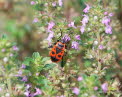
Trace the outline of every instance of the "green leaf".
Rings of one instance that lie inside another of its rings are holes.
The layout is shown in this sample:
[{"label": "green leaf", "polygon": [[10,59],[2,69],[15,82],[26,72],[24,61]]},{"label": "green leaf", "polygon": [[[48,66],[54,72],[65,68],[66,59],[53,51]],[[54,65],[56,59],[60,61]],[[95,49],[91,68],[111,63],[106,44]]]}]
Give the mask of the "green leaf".
[{"label": "green leaf", "polygon": [[46,64],[43,68],[44,70],[48,70],[54,68],[56,64],[52,63],[53,64]]},{"label": "green leaf", "polygon": [[32,57],[34,60],[42,57],[40,55],[38,52],[34,52],[32,56]]},{"label": "green leaf", "polygon": [[26,57],[23,63],[24,64],[28,66],[29,66],[30,62],[31,62],[35,61],[31,58],[30,57]]}]

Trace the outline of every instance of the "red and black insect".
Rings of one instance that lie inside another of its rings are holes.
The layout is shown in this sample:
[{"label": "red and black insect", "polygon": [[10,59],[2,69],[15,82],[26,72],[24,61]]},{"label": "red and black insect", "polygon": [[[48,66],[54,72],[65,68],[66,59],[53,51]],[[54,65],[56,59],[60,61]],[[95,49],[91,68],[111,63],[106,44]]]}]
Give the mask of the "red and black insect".
[{"label": "red and black insect", "polygon": [[58,41],[52,48],[49,54],[52,62],[56,62],[56,63],[61,61],[64,55],[66,47],[66,44],[62,41]]}]

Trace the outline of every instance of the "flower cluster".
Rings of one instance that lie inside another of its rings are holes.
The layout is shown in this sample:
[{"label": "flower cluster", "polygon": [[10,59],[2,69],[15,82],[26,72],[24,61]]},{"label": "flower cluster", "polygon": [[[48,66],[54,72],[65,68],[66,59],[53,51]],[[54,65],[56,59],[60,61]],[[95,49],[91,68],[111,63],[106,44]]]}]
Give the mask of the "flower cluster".
[{"label": "flower cluster", "polygon": [[[86,24],[88,23],[89,19],[88,15],[82,15],[84,16],[81,22],[82,24],[82,26],[80,28],[81,33],[83,34],[85,30]],[[87,3],[86,6],[86,7],[83,11],[84,13],[88,13],[90,9],[90,7]]]},{"label": "flower cluster", "polygon": [[104,12],[105,17],[103,17],[102,22],[105,26],[105,33],[110,34],[112,34],[112,27],[110,25],[110,21],[111,23],[110,17],[114,16],[113,15],[113,13],[108,14],[108,12]]}]

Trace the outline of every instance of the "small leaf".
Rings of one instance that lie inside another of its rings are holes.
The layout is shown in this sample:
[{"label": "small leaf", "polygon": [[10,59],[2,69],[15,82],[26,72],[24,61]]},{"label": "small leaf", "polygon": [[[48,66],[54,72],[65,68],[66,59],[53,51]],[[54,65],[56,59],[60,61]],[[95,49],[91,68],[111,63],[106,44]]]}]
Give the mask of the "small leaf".
[{"label": "small leaf", "polygon": [[41,58],[39,53],[38,52],[34,52],[32,56],[33,59]]},{"label": "small leaf", "polygon": [[32,58],[28,57],[26,57],[23,63],[24,64],[28,66],[29,66],[29,63],[34,61]]},{"label": "small leaf", "polygon": [[54,68],[56,64],[52,64],[54,63],[50,64],[46,64],[43,68],[44,70],[48,70]]}]

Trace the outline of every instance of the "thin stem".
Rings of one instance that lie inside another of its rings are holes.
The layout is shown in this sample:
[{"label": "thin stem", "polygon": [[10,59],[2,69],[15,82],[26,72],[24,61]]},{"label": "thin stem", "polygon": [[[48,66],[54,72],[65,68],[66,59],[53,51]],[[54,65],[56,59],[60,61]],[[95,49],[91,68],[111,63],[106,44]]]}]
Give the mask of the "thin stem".
[{"label": "thin stem", "polygon": [[[101,53],[100,55],[100,50],[98,50],[98,57],[97,55],[98,60],[97,58],[98,64],[98,71],[102,70],[101,69],[101,63],[98,61],[100,61],[100,57]],[[97,33],[97,38],[99,45],[100,43],[100,33]]]},{"label": "thin stem", "polygon": [[6,77],[8,78],[6,78],[7,80],[8,89],[11,96],[12,96],[12,92],[11,81],[10,76],[9,78],[8,73]]}]

